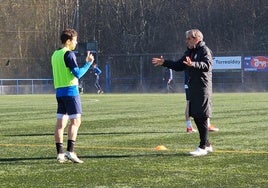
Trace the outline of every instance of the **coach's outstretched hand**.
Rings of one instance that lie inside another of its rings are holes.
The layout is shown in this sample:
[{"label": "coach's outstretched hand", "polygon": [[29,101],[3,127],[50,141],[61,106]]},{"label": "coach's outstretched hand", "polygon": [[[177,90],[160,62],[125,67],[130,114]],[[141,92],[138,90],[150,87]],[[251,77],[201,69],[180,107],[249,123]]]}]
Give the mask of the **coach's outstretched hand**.
[{"label": "coach's outstretched hand", "polygon": [[160,58],[152,58],[152,64],[155,66],[159,66],[163,65],[164,61],[164,59],[162,55]]}]

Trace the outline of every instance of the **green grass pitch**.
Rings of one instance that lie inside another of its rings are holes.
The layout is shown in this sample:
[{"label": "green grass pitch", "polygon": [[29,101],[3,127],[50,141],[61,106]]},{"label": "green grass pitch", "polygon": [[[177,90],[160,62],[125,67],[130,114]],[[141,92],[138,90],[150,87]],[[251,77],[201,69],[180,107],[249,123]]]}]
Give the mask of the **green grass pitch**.
[{"label": "green grass pitch", "polygon": [[[198,146],[199,138],[198,133],[187,134],[184,120],[185,94],[106,94],[102,95],[86,94],[81,95],[83,107],[82,123],[75,149],[78,155],[86,163],[82,164],[65,163],[60,165],[56,161],[56,154],[53,135],[55,123],[56,100],[54,95],[12,95],[0,96],[0,187],[82,187],[209,187],[268,187],[268,93],[215,93],[213,97],[213,116],[210,121],[221,131],[208,134],[215,150],[216,151],[206,156],[198,157],[192,157],[187,154]],[[158,145],[164,145],[169,149],[165,151],[155,151],[154,148]]]}]

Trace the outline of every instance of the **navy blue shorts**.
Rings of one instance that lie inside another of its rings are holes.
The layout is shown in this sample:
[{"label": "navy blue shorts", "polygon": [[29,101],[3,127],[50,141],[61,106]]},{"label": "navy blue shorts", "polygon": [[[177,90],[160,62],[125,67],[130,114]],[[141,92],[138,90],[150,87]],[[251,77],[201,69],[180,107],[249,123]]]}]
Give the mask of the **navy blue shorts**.
[{"label": "navy blue shorts", "polygon": [[65,114],[70,116],[71,115],[75,115],[82,114],[82,112],[81,101],[80,96],[66,96],[62,97],[56,97],[58,106],[57,110],[57,114]]}]

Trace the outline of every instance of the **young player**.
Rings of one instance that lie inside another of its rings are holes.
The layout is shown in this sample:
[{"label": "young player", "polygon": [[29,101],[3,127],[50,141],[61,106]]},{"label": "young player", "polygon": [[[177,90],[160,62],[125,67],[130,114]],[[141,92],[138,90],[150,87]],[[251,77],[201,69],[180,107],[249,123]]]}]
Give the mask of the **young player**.
[{"label": "young player", "polygon": [[98,67],[96,63],[94,63],[93,66],[93,72],[95,77],[95,81],[94,85],[97,90],[98,95],[99,94],[103,94],[104,93],[101,87],[99,82],[100,76],[100,75],[102,72],[99,67]]},{"label": "young player", "polygon": [[[74,152],[74,148],[76,140],[79,127],[80,127],[82,110],[81,103],[78,86],[78,79],[80,78],[87,72],[94,60],[93,54],[88,53],[86,58],[86,62],[83,67],[79,68],[77,63],[75,53],[71,50],[74,50],[77,44],[77,32],[72,29],[67,29],[62,32],[60,38],[63,46],[59,49],[54,52],[51,59],[53,75],[54,86],[56,90],[57,110],[57,119],[55,131],[54,135],[56,144],[57,156],[57,161],[60,163],[70,160],[75,163],[84,163],[77,156]],[[68,151],[64,152],[63,147],[63,142],[64,130],[67,126],[68,121],[70,121],[68,132],[67,150]]]}]

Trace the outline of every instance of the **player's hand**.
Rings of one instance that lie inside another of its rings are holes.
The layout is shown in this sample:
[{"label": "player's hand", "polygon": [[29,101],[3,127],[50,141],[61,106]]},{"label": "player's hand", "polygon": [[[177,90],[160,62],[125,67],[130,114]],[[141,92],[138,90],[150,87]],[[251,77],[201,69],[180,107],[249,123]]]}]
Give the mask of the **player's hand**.
[{"label": "player's hand", "polygon": [[152,58],[152,64],[155,66],[159,66],[163,65],[164,61],[164,59],[162,55],[160,58]]},{"label": "player's hand", "polygon": [[93,63],[94,61],[94,57],[90,52],[89,50],[87,53],[86,62],[90,62]]}]

